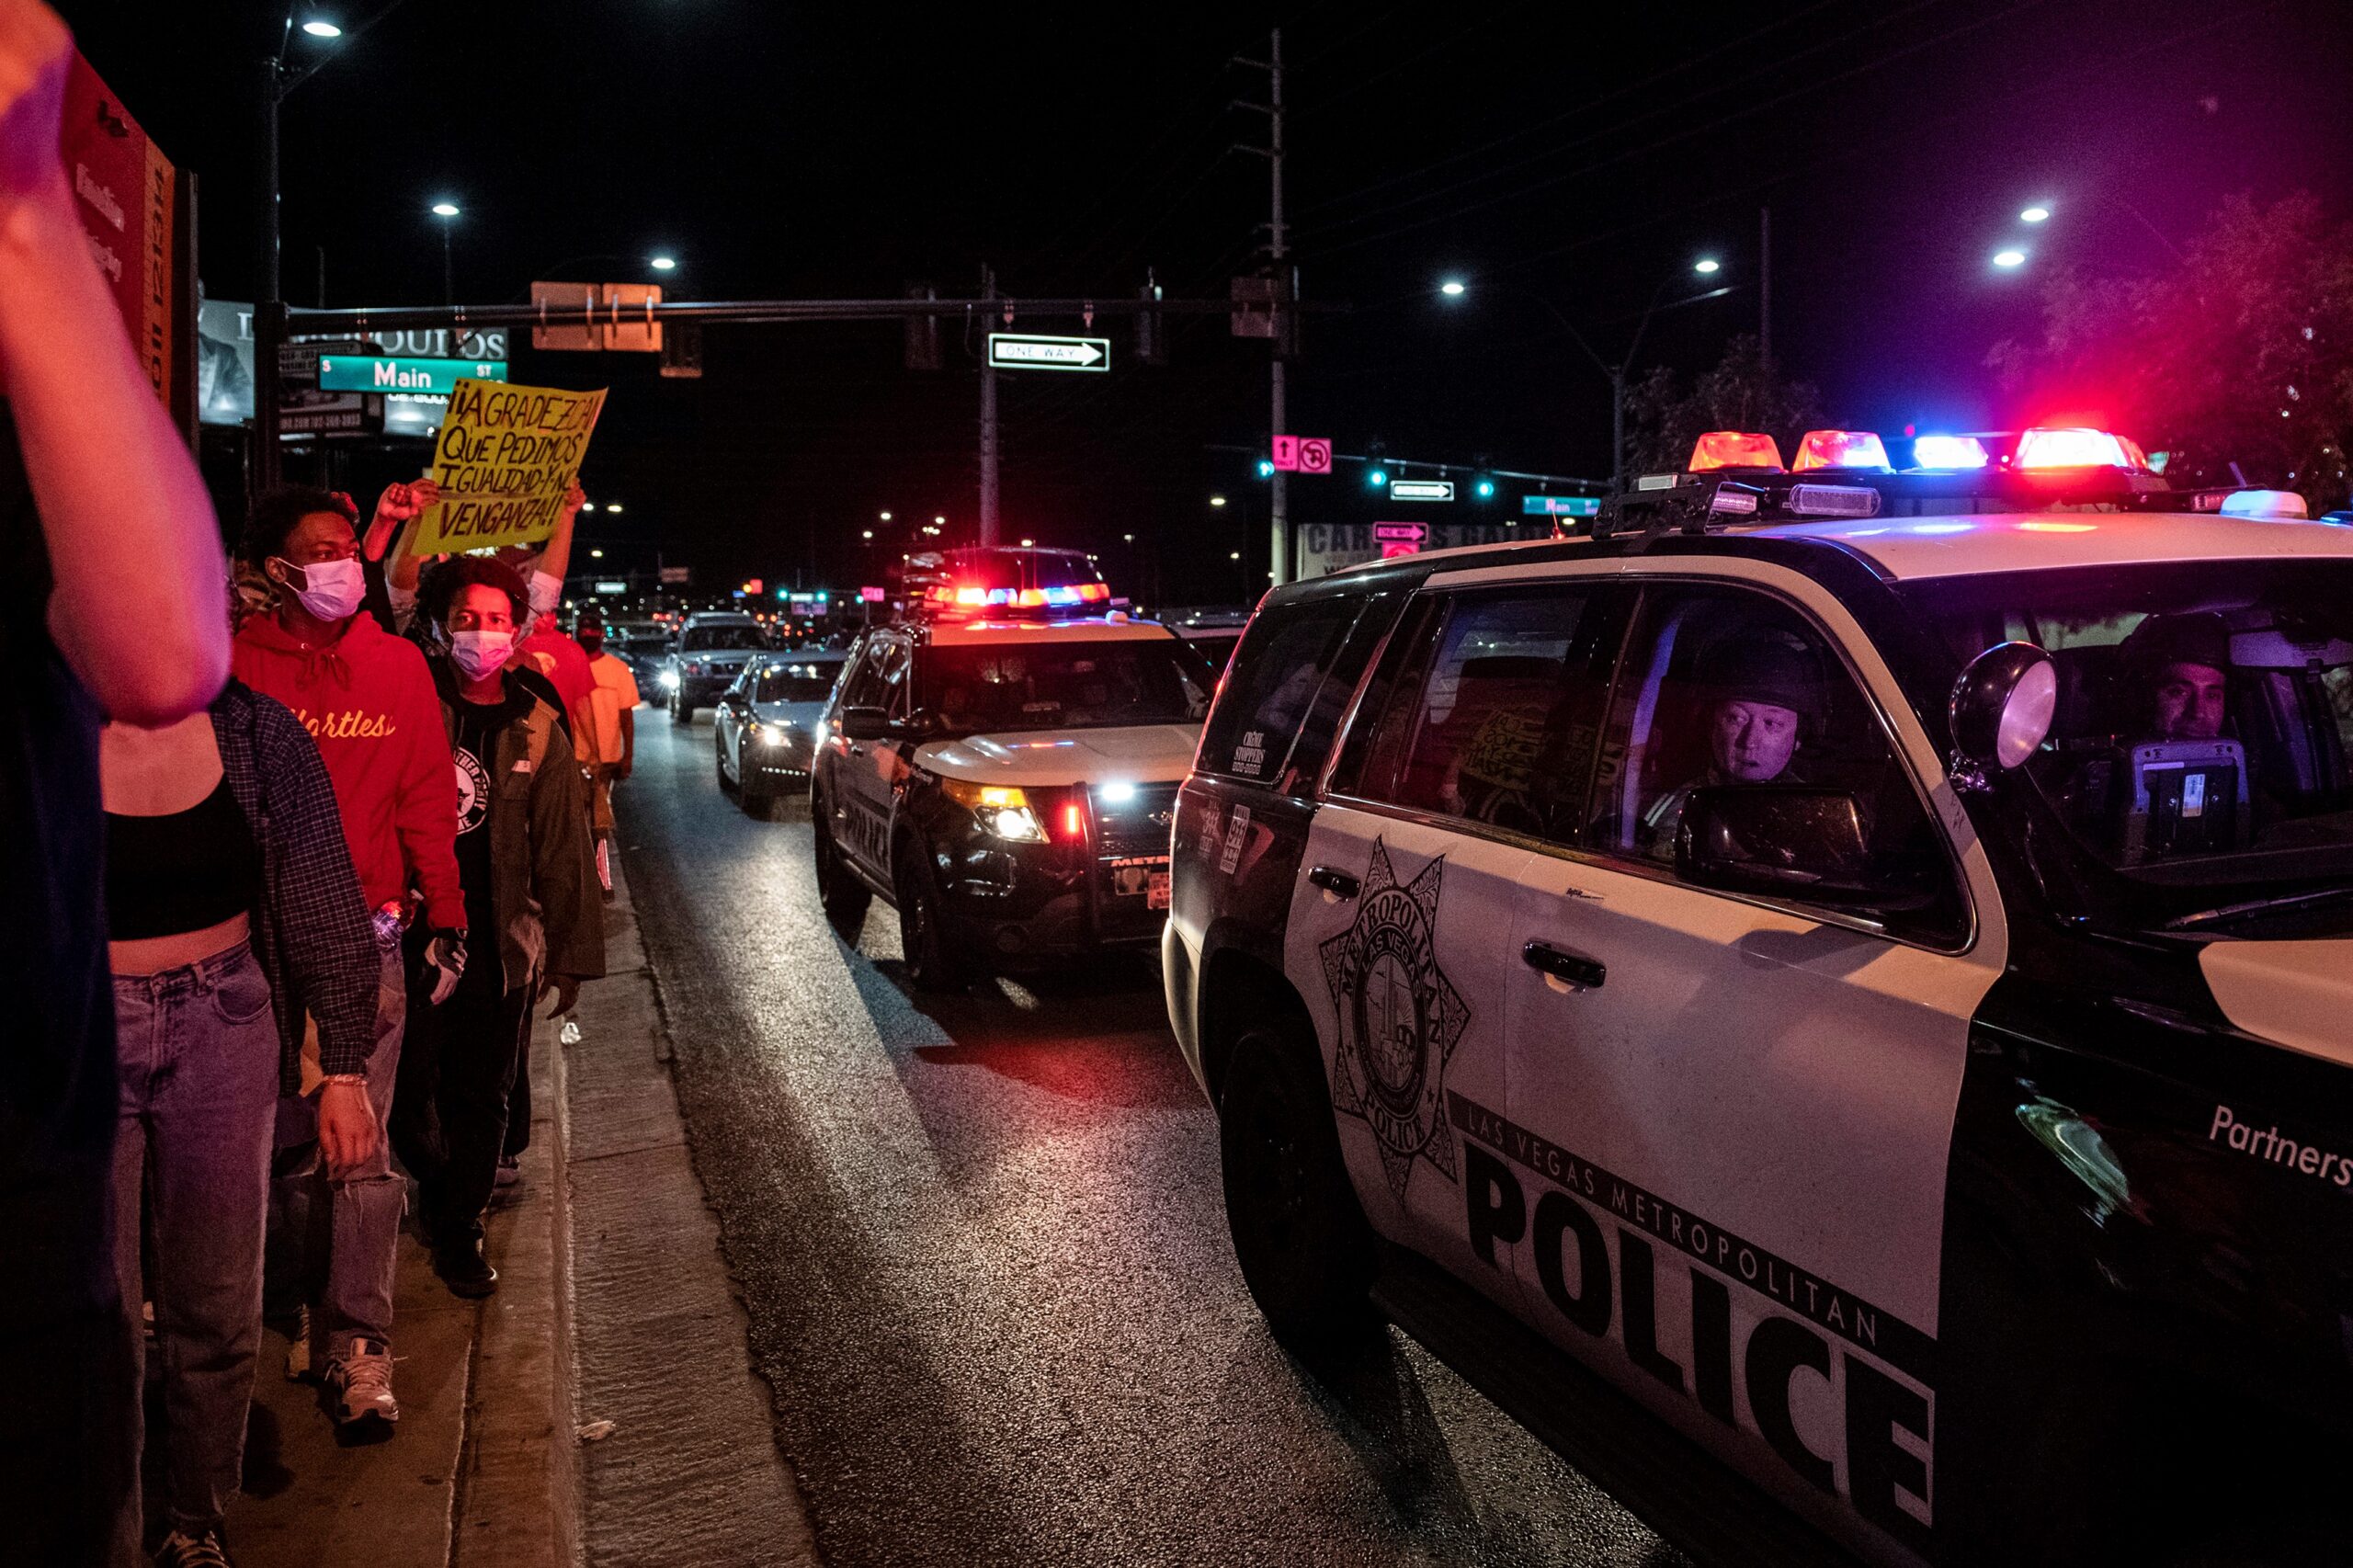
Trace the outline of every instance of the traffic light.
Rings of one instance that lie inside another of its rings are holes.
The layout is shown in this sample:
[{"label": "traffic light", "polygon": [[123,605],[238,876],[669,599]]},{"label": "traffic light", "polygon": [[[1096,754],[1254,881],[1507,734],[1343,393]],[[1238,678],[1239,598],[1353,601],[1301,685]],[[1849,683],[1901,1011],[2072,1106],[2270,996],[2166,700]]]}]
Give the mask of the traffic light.
[{"label": "traffic light", "polygon": [[[938,317],[930,315],[917,316],[910,315],[904,321],[904,367],[910,371],[936,371],[941,369],[941,358]],[[909,285],[905,296],[912,300],[937,300],[936,285]]]},{"label": "traffic light", "polygon": [[[1135,349],[1139,363],[1153,365],[1165,364],[1165,320],[1159,312],[1148,309],[1138,312],[1135,320]],[[1152,269],[1147,269],[1147,282],[1140,290],[1139,299],[1148,303],[1155,303],[1165,297]]]}]

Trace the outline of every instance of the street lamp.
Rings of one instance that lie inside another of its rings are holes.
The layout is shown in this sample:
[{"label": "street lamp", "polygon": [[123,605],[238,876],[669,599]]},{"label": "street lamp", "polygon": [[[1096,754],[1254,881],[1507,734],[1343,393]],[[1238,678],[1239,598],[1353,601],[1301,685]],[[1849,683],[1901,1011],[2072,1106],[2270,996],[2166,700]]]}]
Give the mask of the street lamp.
[{"label": "street lamp", "polygon": [[1998,268],[2012,269],[2021,267],[2028,258],[2027,253],[2018,248],[2006,248],[1997,252],[1991,257],[1992,265]]},{"label": "street lamp", "polygon": [[614,514],[621,513],[623,509],[622,504],[618,502],[612,502],[606,505],[605,509],[608,513]]},{"label": "street lamp", "polygon": [[862,530],[862,537],[866,541],[870,541],[875,538],[874,530],[870,529]]},{"label": "street lamp", "polygon": [[892,512],[885,510],[878,514],[879,519],[884,523],[888,523],[892,520]]},{"label": "street lamp", "polygon": [[2025,208],[2019,214],[2019,222],[2031,224],[2043,222],[2051,217],[2051,210],[2046,204],[2038,203]]},{"label": "street lamp", "polygon": [[1227,505],[1227,498],[1222,494],[1213,494],[1209,497],[1208,505],[1214,508],[1222,508]]},{"label": "street lamp", "polygon": [[[259,275],[256,316],[256,388],[252,472],[256,493],[277,485],[280,475],[278,350],[284,340],[280,275],[279,108],[283,99],[325,62],[324,55],[298,70],[289,71],[286,53],[293,37],[295,13],[290,6],[275,53],[263,59],[262,214]],[[313,13],[301,24],[303,36],[321,44],[341,38],[343,28],[324,15]]]},{"label": "street lamp", "polygon": [[445,199],[432,203],[430,209],[431,213],[440,220],[444,243],[445,276],[445,304],[454,304],[454,295],[451,254],[451,236],[455,220],[460,215],[460,206]]},{"label": "street lamp", "polygon": [[[1624,468],[1624,424],[1626,379],[1650,322],[1669,285],[1683,274],[1677,269],[1663,277],[1647,304],[1623,358],[1614,366],[1603,358],[1552,301],[1535,291],[1504,284],[1508,290],[1529,299],[1546,310],[1610,381],[1612,392],[1612,491],[1622,490]],[[1715,257],[1702,257],[1693,263],[1690,271],[1705,278],[1722,271],[1722,264]],[[1451,278],[1439,286],[1439,292],[1449,300],[1461,298],[1466,290]],[[1719,296],[1731,290],[1728,285],[1676,302],[1683,305]],[[1386,475],[1377,469],[1367,477],[1376,488],[1386,483]]]},{"label": "street lamp", "polygon": [[332,21],[320,17],[313,17],[301,23],[301,30],[307,35],[321,40],[333,40],[341,36],[342,28]]},{"label": "street lamp", "polygon": [[675,269],[678,264],[675,256],[665,254],[651,256],[649,264],[654,270],[666,272]]}]

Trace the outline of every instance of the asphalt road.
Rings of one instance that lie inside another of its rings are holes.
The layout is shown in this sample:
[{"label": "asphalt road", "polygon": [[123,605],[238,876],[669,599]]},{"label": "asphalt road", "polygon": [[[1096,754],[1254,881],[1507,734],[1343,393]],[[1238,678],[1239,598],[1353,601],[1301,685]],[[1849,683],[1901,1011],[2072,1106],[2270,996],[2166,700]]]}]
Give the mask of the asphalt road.
[{"label": "asphalt road", "polygon": [[879,902],[857,947],[837,940],[815,904],[805,806],[778,822],[752,821],[716,789],[709,718],[682,730],[647,708],[621,809],[625,862],[672,1039],[688,1133],[749,1312],[753,1361],[773,1387],[779,1445],[803,1481],[821,1551],[832,1564],[1328,1563],[1682,1564],[1680,1556],[1415,1344],[1392,1330],[1391,1356],[1327,1387],[1293,1363],[1267,1335],[1233,1265],[1219,1192],[1213,1118],[1175,1050],[1153,966],[1129,959],[1047,984],[999,983],[952,1001],[916,1000],[903,981],[894,915]]}]

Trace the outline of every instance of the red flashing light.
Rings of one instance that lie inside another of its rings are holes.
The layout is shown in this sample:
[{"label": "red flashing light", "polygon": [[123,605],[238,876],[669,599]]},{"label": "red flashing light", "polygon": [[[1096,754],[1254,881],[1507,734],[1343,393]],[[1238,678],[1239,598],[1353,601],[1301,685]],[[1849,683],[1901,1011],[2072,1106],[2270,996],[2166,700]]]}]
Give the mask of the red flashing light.
[{"label": "red flashing light", "polygon": [[1697,472],[1731,469],[1784,471],[1777,442],[1768,435],[1716,430],[1701,435],[1695,444],[1688,471]]},{"label": "red flashing light", "polygon": [[2097,467],[2146,468],[2146,460],[2135,445],[2113,434],[2086,427],[2038,427],[2026,430],[2019,437],[2012,461],[2013,468],[2023,471]]},{"label": "red flashing light", "polygon": [[1074,842],[1083,839],[1085,831],[1084,812],[1082,806],[1074,801],[1063,806],[1060,814],[1061,836],[1068,841]]},{"label": "red flashing light", "polygon": [[1791,469],[1800,472],[1819,468],[1864,469],[1889,472],[1891,467],[1883,443],[1877,434],[1865,431],[1815,430],[1804,434]]}]

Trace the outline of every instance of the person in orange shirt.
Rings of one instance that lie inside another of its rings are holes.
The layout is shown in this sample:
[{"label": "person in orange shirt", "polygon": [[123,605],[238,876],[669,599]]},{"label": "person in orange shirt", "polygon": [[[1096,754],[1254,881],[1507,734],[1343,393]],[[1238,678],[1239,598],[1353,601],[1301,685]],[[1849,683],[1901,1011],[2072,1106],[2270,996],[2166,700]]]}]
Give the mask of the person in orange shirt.
[{"label": "person in orange shirt", "polygon": [[634,710],[642,700],[632,672],[625,662],[604,651],[606,626],[599,612],[587,609],[577,619],[574,637],[587,657],[595,686],[589,697],[587,722],[575,731],[576,749],[590,774],[593,790],[591,824],[595,833],[597,870],[606,899],[613,897],[609,854],[615,824],[611,801],[612,783],[629,778],[633,768]]}]

